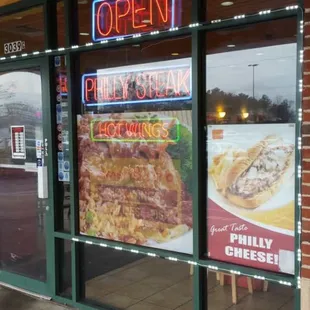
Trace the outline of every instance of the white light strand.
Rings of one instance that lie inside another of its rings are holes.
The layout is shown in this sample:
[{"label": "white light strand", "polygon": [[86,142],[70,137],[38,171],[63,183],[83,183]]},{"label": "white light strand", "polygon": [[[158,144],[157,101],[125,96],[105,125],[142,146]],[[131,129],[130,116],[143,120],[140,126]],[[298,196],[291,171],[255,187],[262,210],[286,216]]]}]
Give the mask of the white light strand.
[{"label": "white light strand", "polygon": [[300,289],[301,287],[301,279],[299,275],[297,278],[297,288]]},{"label": "white light strand", "polygon": [[137,250],[131,249],[130,252],[137,254],[140,252]]},{"label": "white light strand", "polygon": [[198,265],[197,262],[191,261],[186,262],[191,265],[195,265],[194,266]]},{"label": "white light strand", "polygon": [[106,247],[104,248],[108,247],[108,245],[103,243],[98,244],[102,247]]},{"label": "white light strand", "polygon": [[283,285],[290,286],[292,286],[292,283],[290,282],[280,280],[279,283]]},{"label": "white light strand", "polygon": [[219,268],[215,266],[209,265],[207,267],[212,270],[218,270]]},{"label": "white light strand", "polygon": [[87,241],[84,243],[91,245],[94,243],[91,241]]},{"label": "white light strand", "polygon": [[77,242],[79,242],[79,239],[75,238],[72,238],[72,241]]},{"label": "white light strand", "polygon": [[304,52],[303,50],[300,50],[299,59],[300,63],[302,63],[303,62]]},{"label": "white light strand", "polygon": [[240,275],[241,273],[241,272],[233,270],[230,270],[230,273],[233,274]]},{"label": "white light strand", "polygon": [[301,178],[302,168],[299,164],[298,169],[298,178]]},{"label": "white light strand", "polygon": [[303,81],[301,78],[299,81],[299,92],[302,92],[303,90]]},{"label": "white light strand", "polygon": [[215,19],[217,20],[211,20],[212,25],[214,23],[219,23],[223,20],[219,19]]},{"label": "white light strand", "polygon": [[[54,52],[62,52],[66,51],[75,50],[82,47],[90,47],[94,45],[105,44],[109,42],[117,41],[121,41],[125,40],[125,37],[120,37],[122,38],[111,39],[93,43],[93,42],[86,43],[85,45],[74,45],[67,48],[63,47],[53,50],[49,49],[41,52],[37,51],[32,52],[28,54],[29,53],[24,53],[20,55],[14,55],[7,57],[0,57],[0,62],[8,59],[14,59],[20,57],[25,57],[34,55],[38,55],[42,53],[46,53],[46,54]],[[224,20],[227,21],[234,19],[235,20],[256,16],[252,15],[246,16],[245,14],[241,14]],[[156,30],[158,31],[153,31],[148,33],[144,33],[143,36],[151,35],[157,35],[166,32],[167,30],[160,31]],[[260,15],[260,16],[273,13],[273,10],[267,9],[259,12],[255,15]],[[293,6],[288,6],[284,8],[279,10],[292,10],[298,9],[298,4]],[[127,39],[133,39],[141,37],[142,35],[139,33],[126,38]],[[198,23],[193,23],[188,25],[189,28],[198,27],[202,25]],[[211,24],[223,22],[220,18],[215,20],[211,20]],[[171,32],[181,30],[177,27],[173,27],[168,30]],[[300,31],[303,32],[304,21],[300,21]],[[303,62],[303,51],[300,51],[300,62]],[[275,11],[277,11],[278,13],[279,9]]]},{"label": "white light strand", "polygon": [[124,249],[122,247],[116,246],[113,248],[116,250],[122,251]]},{"label": "white light strand", "polygon": [[179,260],[177,258],[173,257],[168,257],[167,259],[171,261],[173,261],[177,262]]},{"label": "white light strand", "polygon": [[297,260],[300,262],[301,261],[302,253],[301,254],[301,249],[298,249],[297,254]]},{"label": "white light strand", "polygon": [[298,137],[298,150],[301,150],[302,146],[302,138],[300,137]]},{"label": "white light strand", "polygon": [[271,13],[271,10],[263,10],[265,11],[261,11],[260,10],[259,15],[266,15]]},{"label": "white light strand", "polygon": [[265,280],[266,278],[262,276],[254,275],[254,278],[260,280]]},{"label": "white light strand", "polygon": [[284,9],[289,10],[293,10],[298,9],[298,5],[293,5],[295,6],[288,6]]},{"label": "white light strand", "polygon": [[234,16],[234,19],[241,19],[245,18],[245,15],[243,14],[244,15],[240,15]]},{"label": "white light strand", "polygon": [[300,221],[298,221],[297,230],[298,230],[298,234],[301,234],[302,232],[302,226]]}]

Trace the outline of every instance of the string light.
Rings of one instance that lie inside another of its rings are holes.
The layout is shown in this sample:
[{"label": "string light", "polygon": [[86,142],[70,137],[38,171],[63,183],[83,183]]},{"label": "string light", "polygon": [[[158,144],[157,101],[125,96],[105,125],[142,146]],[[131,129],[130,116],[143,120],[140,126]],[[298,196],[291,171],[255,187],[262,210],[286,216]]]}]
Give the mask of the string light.
[{"label": "string light", "polygon": [[[107,44],[114,41],[121,41],[139,38],[143,35],[139,33],[140,34],[134,34],[125,38],[124,37],[108,40],[103,40],[97,43],[89,42],[84,45],[74,45],[68,48],[62,47],[54,50],[50,49],[43,51],[45,52],[36,51],[29,53],[24,53],[20,55],[13,55],[9,57],[1,57],[0,61],[3,61],[7,59],[15,59],[19,57],[32,57],[32,55],[39,55],[42,53],[50,54],[51,53],[69,51],[78,49],[82,47],[88,47],[97,46],[101,44]],[[105,243],[98,243],[99,246],[106,248],[110,248],[121,251],[124,250],[136,254],[141,253],[151,257],[160,257],[156,253],[141,251],[134,249],[129,249],[118,246],[109,245]],[[175,257],[169,256],[164,258],[171,261],[181,261],[194,266],[199,265],[206,268],[217,271],[219,270],[219,266],[201,264],[195,261],[179,259]],[[237,20],[252,17],[255,15],[247,16],[243,14],[224,20],[226,22],[230,20]],[[148,33],[144,33],[143,36],[152,35],[158,35],[167,31],[160,31],[156,30]],[[274,13],[273,11],[268,9],[259,12],[256,14],[261,16]],[[294,10],[298,9],[298,5],[288,6],[281,10]],[[202,26],[204,24],[193,23],[186,26],[189,28],[194,28]],[[292,286],[291,282],[279,280],[278,283],[288,286]],[[247,275],[248,276],[252,276],[256,279],[262,280],[266,280],[265,277],[257,275]],[[301,64],[303,61],[304,51],[300,49],[299,58]],[[226,270],[232,274],[240,275],[242,271],[232,270]],[[178,31],[185,28],[172,27],[168,31],[171,32]],[[211,20],[211,24],[224,22],[221,19]],[[304,22],[300,20],[300,33],[303,33]],[[301,261],[301,249],[298,249],[297,256],[298,261]],[[301,194],[298,194],[298,204],[300,207],[302,203]],[[298,148],[300,151],[302,142],[300,137],[298,137]],[[299,82],[299,91],[302,92],[303,84],[301,79]],[[297,225],[299,234],[301,234],[301,222],[299,221]],[[97,243],[92,241],[86,240],[85,243],[91,245]],[[85,242],[76,238],[71,238],[72,241],[77,242]],[[298,178],[301,174],[301,166],[298,166]],[[297,285],[300,289],[300,276],[297,279]],[[301,121],[302,111],[300,108],[299,115]],[[269,281],[277,281],[271,278],[270,277]],[[225,267],[220,269],[225,270]],[[243,271],[242,274],[246,274]]]},{"label": "string light", "polygon": [[244,15],[240,15],[234,16],[234,19],[241,19],[245,18],[245,15],[243,14]]},{"label": "string light", "polygon": [[[3,61],[7,59],[14,59],[20,57],[25,57],[34,55],[38,55],[41,53],[55,53],[69,51],[78,49],[82,47],[86,47],[97,46],[101,44],[106,44],[110,42],[119,41],[129,40],[139,38],[142,36],[152,35],[156,35],[167,32],[167,30],[161,31],[155,30],[157,31],[147,32],[142,34],[138,33],[139,34],[134,34],[125,38],[124,37],[106,40],[101,41],[96,43],[92,42],[89,42],[84,45],[74,45],[70,47],[61,47],[55,50],[49,49],[42,52],[36,51],[29,54],[25,53],[20,55],[13,55],[7,58],[5,57],[0,58],[0,61]],[[238,15],[231,18],[228,18],[224,20],[218,19],[210,21],[211,24],[223,22],[223,21],[227,22],[231,20],[237,20],[252,17],[256,15],[263,16],[261,15],[271,14],[274,12],[278,12],[282,10],[294,10],[298,9],[298,4],[293,6],[288,6],[284,8],[275,10],[273,11],[269,9],[261,11],[256,14],[251,15],[247,16],[244,14]],[[177,27],[173,27],[168,30],[170,32],[178,31],[185,28],[194,28],[199,27],[205,25],[197,23],[192,23],[187,26],[181,28]],[[300,51],[300,62],[304,61],[303,60],[303,51]],[[303,32],[303,20],[300,23],[300,31]]]},{"label": "string light", "polygon": [[260,10],[259,15],[264,15],[272,13],[271,12],[271,10],[264,10],[266,11],[261,11]]}]

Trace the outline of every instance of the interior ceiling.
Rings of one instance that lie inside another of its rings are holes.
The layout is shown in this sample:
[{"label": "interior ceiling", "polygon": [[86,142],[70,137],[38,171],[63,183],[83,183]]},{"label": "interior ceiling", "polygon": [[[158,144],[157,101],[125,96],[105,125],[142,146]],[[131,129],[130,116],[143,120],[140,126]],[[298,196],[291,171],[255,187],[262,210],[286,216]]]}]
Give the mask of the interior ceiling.
[{"label": "interior ceiling", "polygon": [[[253,47],[291,42],[295,40],[296,28],[296,21],[290,19],[267,23],[263,23],[252,26],[243,27],[238,30],[230,31],[219,31],[208,34],[208,53],[212,53],[227,50],[227,45],[232,44],[236,45],[236,49],[240,48]],[[42,6],[13,15],[0,17],[0,54],[3,54],[3,44],[9,42],[18,40],[22,40],[26,42],[26,51],[41,50],[44,48],[44,23]],[[228,7],[222,5],[225,0],[208,0],[207,14],[208,20],[231,17],[237,15],[249,13],[255,13],[261,10],[266,9],[282,8],[287,5],[291,5],[294,0],[230,0],[234,3]],[[91,41],[91,6],[92,0],[78,0],[79,4],[79,32],[87,35],[80,36],[80,43],[84,44]],[[187,53],[187,49],[176,41],[172,44],[165,43],[156,45],[148,52],[156,55],[167,54],[167,49],[173,49],[172,52]],[[64,45],[65,32],[64,13],[63,1],[58,4],[58,38],[60,47]],[[182,5],[182,20],[186,25],[190,23],[191,10],[190,9],[192,0],[179,0]],[[0,0],[0,6],[17,2],[17,0]]]}]

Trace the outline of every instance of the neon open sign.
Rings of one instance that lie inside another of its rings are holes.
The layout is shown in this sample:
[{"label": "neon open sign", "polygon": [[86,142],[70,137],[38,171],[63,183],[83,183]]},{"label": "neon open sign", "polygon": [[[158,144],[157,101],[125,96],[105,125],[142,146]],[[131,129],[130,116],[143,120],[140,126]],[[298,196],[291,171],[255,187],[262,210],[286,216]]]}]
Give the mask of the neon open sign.
[{"label": "neon open sign", "polygon": [[[128,142],[134,142],[143,140],[147,142],[167,142],[177,143],[180,138],[179,120],[177,118],[169,117],[163,118],[151,119],[129,119],[118,121],[103,119],[94,119],[91,123],[91,137],[92,141],[99,142],[117,141]],[[174,124],[176,127],[176,135],[175,139],[171,139],[169,130]]]},{"label": "neon open sign", "polygon": [[92,34],[94,42],[118,37],[124,37],[135,34],[145,32],[161,29],[165,29],[180,25],[180,16],[176,10],[175,0],[97,0],[93,2],[92,15]]},{"label": "neon open sign", "polygon": [[83,103],[89,106],[109,105],[119,103],[140,103],[161,102],[187,100],[191,99],[191,69],[189,65],[184,65],[176,67],[171,67],[148,69],[143,71],[139,70],[130,70],[127,72],[115,72],[107,74],[102,73],[88,74],[83,75],[82,80],[82,99]]}]

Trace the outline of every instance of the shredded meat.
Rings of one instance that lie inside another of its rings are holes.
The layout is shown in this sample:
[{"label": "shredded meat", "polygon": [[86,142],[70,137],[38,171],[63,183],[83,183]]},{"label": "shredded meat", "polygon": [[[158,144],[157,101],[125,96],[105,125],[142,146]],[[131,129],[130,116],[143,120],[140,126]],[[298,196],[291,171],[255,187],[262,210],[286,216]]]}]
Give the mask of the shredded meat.
[{"label": "shredded meat", "polygon": [[249,198],[265,190],[269,187],[273,185],[283,174],[288,164],[288,157],[292,154],[293,150],[293,146],[270,146],[264,149],[260,155],[253,163],[238,179],[229,189],[231,193],[245,198]]}]

